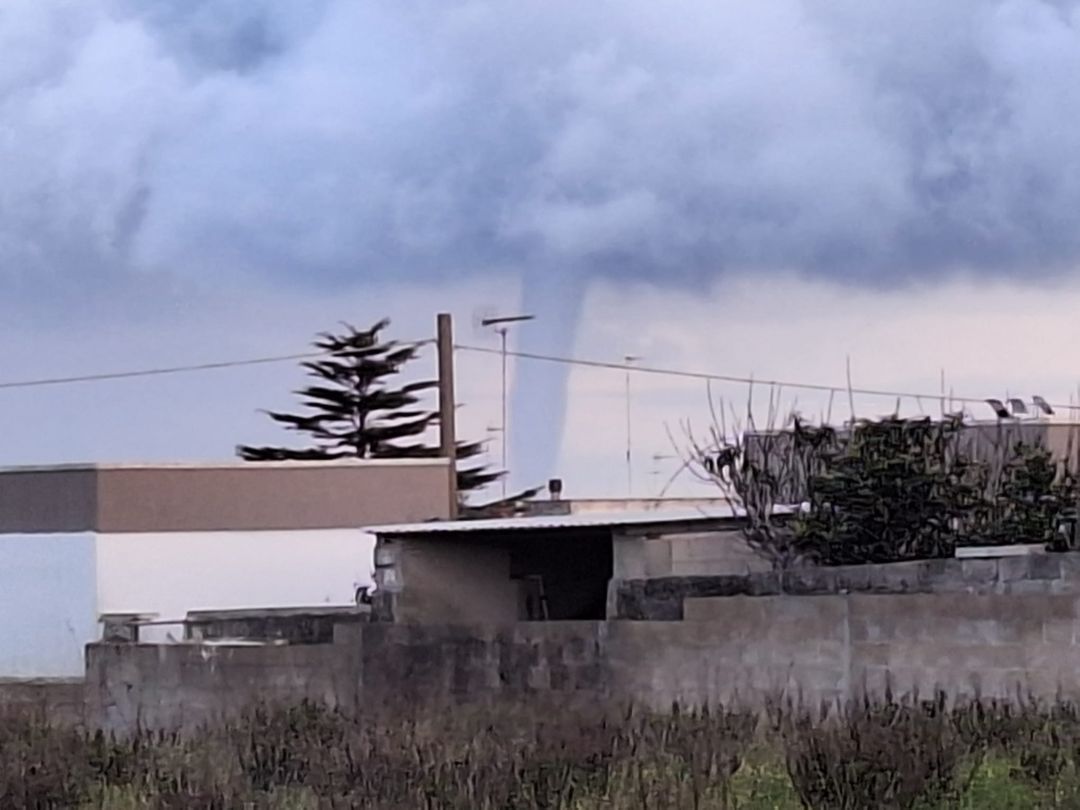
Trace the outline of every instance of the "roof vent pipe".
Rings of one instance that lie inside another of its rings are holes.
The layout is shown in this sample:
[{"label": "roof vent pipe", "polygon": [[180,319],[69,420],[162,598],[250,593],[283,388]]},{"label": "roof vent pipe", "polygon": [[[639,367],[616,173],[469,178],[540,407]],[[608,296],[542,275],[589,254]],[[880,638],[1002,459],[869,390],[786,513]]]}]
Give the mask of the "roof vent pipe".
[{"label": "roof vent pipe", "polygon": [[549,479],[548,488],[552,501],[557,501],[561,500],[563,484],[562,480],[558,478]]}]

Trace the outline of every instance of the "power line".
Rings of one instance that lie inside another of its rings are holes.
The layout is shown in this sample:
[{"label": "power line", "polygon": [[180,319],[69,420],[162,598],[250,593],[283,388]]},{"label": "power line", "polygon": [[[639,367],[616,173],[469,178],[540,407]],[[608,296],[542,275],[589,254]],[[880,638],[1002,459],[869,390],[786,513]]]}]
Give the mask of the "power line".
[{"label": "power line", "polygon": [[[818,391],[830,393],[848,391],[857,395],[909,398],[919,400],[939,400],[943,398],[941,392],[919,392],[853,387],[772,379],[763,379],[736,375],[693,371],[653,366],[586,359],[508,350],[505,354],[516,358],[577,366],[692,379]],[[312,359],[334,353],[327,351],[320,351],[164,367],[0,382],[0,390],[107,381],[205,371]],[[502,349],[455,344],[455,350],[494,355],[502,355]],[[948,401],[972,404],[985,404],[988,398],[955,395],[949,394]],[[1076,410],[1078,406],[1073,404],[1049,403],[1055,409]],[[415,342],[419,347],[434,342],[429,339]]]},{"label": "power line", "polygon": [[[832,385],[816,383],[807,383],[674,369],[653,366],[576,358],[508,350],[507,355],[517,358],[585,367],[678,377],[708,381],[726,382],[819,391],[832,393],[849,391],[854,394],[871,396],[911,398],[918,400],[939,400],[946,398],[951,402],[986,405],[987,398],[951,395],[944,396],[941,392],[932,393],[849,387],[845,385]],[[500,349],[456,344],[454,348],[458,350],[487,354],[502,354]],[[1076,410],[1077,404],[1048,403],[1052,408],[1064,410]]]},{"label": "power line", "polygon": [[[174,366],[58,377],[11,381],[0,381],[0,390],[105,381],[222,369],[312,359],[336,354],[331,350],[302,353]],[[421,347],[434,343],[433,338],[410,342],[409,345]]]},{"label": "power line", "polygon": [[0,389],[11,389],[93,382],[213,370],[309,359],[326,355],[329,352],[309,352],[299,354],[285,355],[177,366],[59,377],[12,381],[0,381]]}]

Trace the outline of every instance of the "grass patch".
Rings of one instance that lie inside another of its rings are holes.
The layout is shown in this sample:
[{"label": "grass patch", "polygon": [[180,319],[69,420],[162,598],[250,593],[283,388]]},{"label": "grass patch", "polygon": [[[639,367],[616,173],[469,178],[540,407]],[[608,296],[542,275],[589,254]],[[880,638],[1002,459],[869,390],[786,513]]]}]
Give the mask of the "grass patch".
[{"label": "grass patch", "polygon": [[771,712],[765,722],[755,714],[719,709],[658,714],[637,711],[562,711],[510,705],[348,716],[312,704],[256,708],[236,720],[186,736],[142,733],[121,739],[49,726],[38,717],[10,712],[0,717],[0,809],[171,810],[178,808],[281,810],[331,810],[360,807],[378,810],[660,810],[689,808],[693,810],[1019,810],[1023,808],[1080,808],[1080,716],[1068,703],[1051,707],[975,704],[953,707],[934,701],[856,703],[820,718],[787,706]]}]

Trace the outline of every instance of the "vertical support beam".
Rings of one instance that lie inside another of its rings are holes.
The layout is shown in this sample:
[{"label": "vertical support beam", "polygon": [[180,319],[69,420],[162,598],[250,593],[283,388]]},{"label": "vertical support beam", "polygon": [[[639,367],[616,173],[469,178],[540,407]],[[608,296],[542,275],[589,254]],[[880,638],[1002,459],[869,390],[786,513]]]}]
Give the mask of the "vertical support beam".
[{"label": "vertical support beam", "polygon": [[448,459],[450,467],[449,486],[449,514],[452,519],[457,517],[458,507],[458,498],[456,468],[456,402],[454,384],[454,359],[452,319],[450,313],[438,313],[437,320],[438,375],[439,405],[440,447],[442,457]]}]

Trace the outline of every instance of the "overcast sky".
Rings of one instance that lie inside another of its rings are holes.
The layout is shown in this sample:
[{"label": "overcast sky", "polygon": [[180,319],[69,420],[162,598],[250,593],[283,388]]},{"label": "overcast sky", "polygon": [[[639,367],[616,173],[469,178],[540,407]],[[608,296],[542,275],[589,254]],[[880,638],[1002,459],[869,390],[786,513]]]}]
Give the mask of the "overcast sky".
[{"label": "overcast sky", "polygon": [[[867,385],[937,390],[942,366],[958,392],[1069,395],[1080,377],[1073,356],[1080,233],[1080,11],[1073,2],[958,0],[799,2],[483,0],[303,0],[4,0],[0,19],[0,380],[296,351],[315,332],[345,318],[362,323],[390,314],[400,337],[426,336],[438,309],[455,311],[462,341],[495,344],[471,325],[476,313],[526,309],[540,317],[520,333],[524,348],[608,359],[634,354],[681,368],[842,383],[846,355]],[[284,406],[299,378],[286,366],[165,379],[0,393],[0,457],[13,464],[65,460],[228,457],[237,442],[276,440],[255,409]],[[559,471],[583,492],[625,491],[625,389],[623,377],[524,363],[515,366],[513,468],[523,484]],[[660,379],[634,379],[637,489],[663,477],[665,424],[699,412],[703,391]],[[473,356],[461,362],[462,423],[479,436],[498,423],[498,362]]]}]

